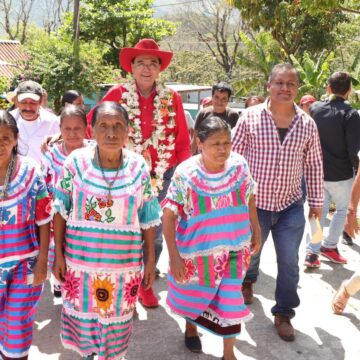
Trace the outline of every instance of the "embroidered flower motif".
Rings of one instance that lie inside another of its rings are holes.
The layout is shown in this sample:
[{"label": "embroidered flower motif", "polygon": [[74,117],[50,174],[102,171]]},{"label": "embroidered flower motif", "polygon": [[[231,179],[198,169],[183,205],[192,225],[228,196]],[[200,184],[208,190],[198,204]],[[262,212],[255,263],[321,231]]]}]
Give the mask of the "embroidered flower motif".
[{"label": "embroidered flower motif", "polygon": [[97,278],[93,283],[93,287],[94,295],[98,308],[103,310],[105,312],[109,310],[112,304],[114,298],[113,293],[115,287],[108,277],[102,280],[98,277]]},{"label": "embroidered flower motif", "polygon": [[75,271],[68,270],[66,271],[65,280],[63,286],[64,291],[65,289],[66,296],[65,294],[65,299],[69,301],[70,303],[74,303],[75,299],[79,297],[79,292],[80,278],[75,276]]},{"label": "embroidered flower motif", "polygon": [[67,174],[66,176],[64,172],[64,175],[60,183],[61,188],[67,191],[70,191],[71,189],[71,183],[72,177],[70,171],[66,169],[67,170],[65,170]]},{"label": "embroidered flower motif", "polygon": [[91,209],[90,211],[85,213],[85,219],[90,221],[94,221],[101,222],[101,218],[102,218],[101,214],[98,213],[95,209]]},{"label": "embroidered flower motif", "polygon": [[244,263],[243,270],[243,275],[245,275],[248,268],[249,268],[251,257],[251,253],[249,248],[244,248],[243,251],[243,255],[242,253],[243,259],[243,265]]},{"label": "embroidered flower motif", "polygon": [[218,256],[217,256],[216,260],[217,264],[215,266],[215,270],[218,275],[219,278],[222,278],[224,275],[225,271],[229,258],[229,254],[226,252],[225,252]]},{"label": "embroidered flower motif", "polygon": [[191,259],[186,259],[184,260],[186,268],[186,273],[185,275],[186,281],[189,281],[191,277],[195,275],[195,272],[196,268]]},{"label": "embroidered flower motif", "polygon": [[175,128],[175,118],[176,114],[173,109],[173,93],[168,89],[156,83],[156,95],[154,98],[154,112],[153,131],[151,136],[144,141],[141,128],[139,102],[139,97],[136,88],[136,82],[132,80],[123,85],[127,91],[123,93],[120,102],[127,111],[129,116],[130,122],[129,141],[128,148],[139,154],[144,154],[151,145],[157,152],[158,160],[153,169],[155,173],[154,190],[156,197],[163,186],[163,176],[168,167],[169,161],[168,161],[172,154],[169,152],[175,148],[175,136],[172,134],[167,135],[166,130]]},{"label": "embroidered flower motif", "polygon": [[216,209],[220,209],[229,207],[230,205],[230,199],[228,195],[223,195],[219,196],[217,201],[216,204]]},{"label": "embroidered flower motif", "polygon": [[142,277],[134,275],[136,276],[130,278],[130,281],[125,284],[123,289],[124,291],[124,298],[130,307],[135,305],[136,301],[137,301],[139,288],[141,282],[141,278]]},{"label": "embroidered flower motif", "polygon": [[98,198],[96,198],[98,202],[98,205],[100,209],[105,208],[107,206],[106,199]]}]

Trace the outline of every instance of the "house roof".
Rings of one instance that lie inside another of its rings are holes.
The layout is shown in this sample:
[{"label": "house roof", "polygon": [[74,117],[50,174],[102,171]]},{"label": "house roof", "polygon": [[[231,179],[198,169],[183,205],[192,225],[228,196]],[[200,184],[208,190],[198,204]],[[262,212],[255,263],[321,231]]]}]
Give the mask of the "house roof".
[{"label": "house roof", "polygon": [[20,42],[12,40],[0,40],[0,76],[11,78],[20,71],[22,67],[21,62],[26,59],[26,55],[22,52]]}]

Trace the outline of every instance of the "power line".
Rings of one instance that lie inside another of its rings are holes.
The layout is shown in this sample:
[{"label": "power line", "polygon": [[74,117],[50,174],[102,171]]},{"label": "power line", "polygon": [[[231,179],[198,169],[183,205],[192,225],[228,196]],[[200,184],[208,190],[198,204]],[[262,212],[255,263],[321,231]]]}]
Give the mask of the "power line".
[{"label": "power line", "polygon": [[174,3],[158,5],[154,5],[152,6],[153,8],[169,6],[173,6],[186,4],[193,3],[198,3],[202,1],[203,0],[193,0],[189,1],[180,3]]}]

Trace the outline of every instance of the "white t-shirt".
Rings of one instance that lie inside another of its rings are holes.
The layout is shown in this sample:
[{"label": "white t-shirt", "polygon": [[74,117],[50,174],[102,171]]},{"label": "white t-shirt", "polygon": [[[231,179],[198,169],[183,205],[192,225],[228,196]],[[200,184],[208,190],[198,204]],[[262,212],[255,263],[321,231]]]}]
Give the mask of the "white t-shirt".
[{"label": "white t-shirt", "polygon": [[40,147],[45,137],[60,133],[59,120],[57,116],[46,110],[40,108],[40,115],[35,121],[26,121],[21,116],[17,108],[9,113],[15,118],[19,129],[18,152],[22,155],[28,156],[34,159],[40,164],[42,155],[41,152]]}]

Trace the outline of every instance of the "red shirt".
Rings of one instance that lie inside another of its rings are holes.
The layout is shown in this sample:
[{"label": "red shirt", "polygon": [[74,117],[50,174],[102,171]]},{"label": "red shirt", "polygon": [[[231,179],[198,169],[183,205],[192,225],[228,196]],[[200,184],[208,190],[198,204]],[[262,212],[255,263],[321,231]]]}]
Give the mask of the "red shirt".
[{"label": "red shirt", "polygon": [[[170,155],[168,169],[182,162],[191,156],[190,147],[190,139],[185,116],[181,99],[178,93],[170,90],[173,94],[173,107],[175,114],[175,129],[167,129],[167,134],[174,131],[175,141],[175,148],[169,151]],[[155,108],[153,103],[156,92],[154,88],[149,97],[145,98],[138,93],[140,108],[140,117],[143,142],[150,137],[154,129],[153,124],[153,113]],[[116,85],[110,89],[99,103],[99,104],[105,101],[121,102],[122,94],[127,91],[121,84],[120,85]],[[158,157],[156,149],[151,146],[149,147],[152,165],[152,170],[154,170]],[[88,124],[87,133],[87,137],[91,138],[91,120],[94,109],[92,109],[87,116]]]},{"label": "red shirt", "polygon": [[317,127],[313,119],[295,105],[296,114],[289,127],[282,144],[277,129],[266,103],[251,107],[242,113],[233,133],[233,150],[243,155],[247,161],[252,175],[257,184],[256,199],[256,206],[261,209],[271,211],[280,211],[302,198],[301,180],[304,173],[306,182],[308,203],[310,207],[322,208],[323,204],[323,175],[322,154]]}]

